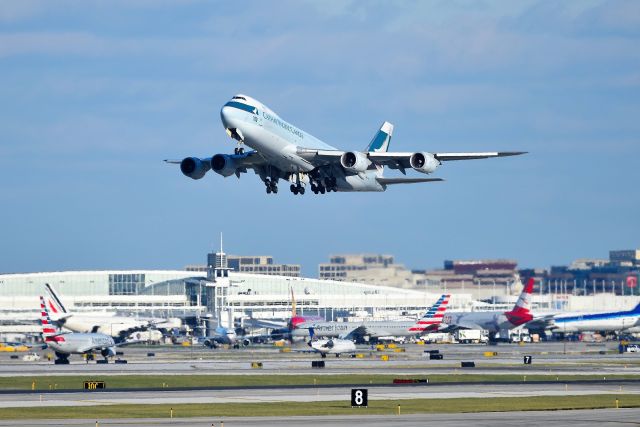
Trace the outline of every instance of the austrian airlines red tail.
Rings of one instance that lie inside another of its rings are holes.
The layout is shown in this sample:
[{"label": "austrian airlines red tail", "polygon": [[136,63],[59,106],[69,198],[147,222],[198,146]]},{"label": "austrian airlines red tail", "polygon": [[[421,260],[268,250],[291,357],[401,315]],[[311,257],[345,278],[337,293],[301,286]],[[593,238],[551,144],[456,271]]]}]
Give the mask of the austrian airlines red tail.
[{"label": "austrian airlines red tail", "polygon": [[530,311],[531,305],[531,295],[533,291],[534,279],[530,278],[527,282],[514,307],[512,310],[504,313],[510,323],[516,326],[524,324],[532,320],[533,316]]}]

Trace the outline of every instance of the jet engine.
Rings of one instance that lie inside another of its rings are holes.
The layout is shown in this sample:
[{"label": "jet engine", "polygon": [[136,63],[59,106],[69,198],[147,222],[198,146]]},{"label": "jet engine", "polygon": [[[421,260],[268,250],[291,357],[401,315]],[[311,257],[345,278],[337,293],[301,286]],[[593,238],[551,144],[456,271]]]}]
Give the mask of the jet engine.
[{"label": "jet engine", "polygon": [[101,350],[101,355],[106,358],[108,357],[112,357],[116,355],[116,349],[113,347],[109,347]]},{"label": "jet engine", "polygon": [[371,162],[365,154],[360,152],[345,152],[340,158],[340,162],[344,169],[349,172],[356,173],[365,172],[371,164]]},{"label": "jet engine", "polygon": [[220,154],[215,154],[211,159],[211,167],[213,171],[225,177],[228,177],[236,172],[236,167],[232,158],[228,155]]},{"label": "jet engine", "polygon": [[422,173],[429,174],[434,172],[441,163],[430,153],[426,152],[418,152],[413,154],[412,154],[409,160],[410,166],[415,170]]},{"label": "jet engine", "polygon": [[204,161],[198,158],[194,157],[187,157],[181,161],[180,166],[182,173],[186,176],[191,178],[195,180],[200,179],[210,170],[211,166],[208,161]]}]

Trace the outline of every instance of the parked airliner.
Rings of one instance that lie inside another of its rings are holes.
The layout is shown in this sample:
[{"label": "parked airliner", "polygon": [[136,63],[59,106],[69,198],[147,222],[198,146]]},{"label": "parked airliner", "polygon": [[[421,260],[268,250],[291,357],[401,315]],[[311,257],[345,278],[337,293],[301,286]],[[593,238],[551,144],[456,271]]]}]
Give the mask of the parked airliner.
[{"label": "parked airliner", "polygon": [[56,356],[55,364],[69,364],[68,358],[70,354],[86,354],[95,352],[99,352],[105,359],[116,355],[116,344],[111,336],[101,333],[59,333],[56,329],[51,319],[43,296],[40,296],[42,334],[45,344],[55,352]]},{"label": "parked airliner", "polygon": [[407,337],[416,336],[427,333],[437,331],[440,326],[451,295],[446,294],[441,296],[432,307],[429,308],[420,319],[412,321],[402,321],[372,320],[357,322],[311,321],[305,322],[297,325],[292,332],[292,336],[302,336],[309,329],[313,329],[316,336],[325,337],[339,337],[353,339],[359,339],[365,336],[376,339],[384,337]]},{"label": "parked airliner", "polygon": [[74,332],[87,333],[91,332],[95,333],[97,332],[109,335],[115,338],[119,341],[123,340],[133,332],[144,331],[152,328],[170,326],[165,320],[161,319],[154,320],[150,319],[139,319],[132,317],[118,316],[107,314],[94,314],[74,313],[65,306],[60,295],[54,289],[48,282],[45,286],[46,295],[45,302],[53,322],[58,326]]},{"label": "parked airliner", "polygon": [[[518,155],[525,152],[473,152],[461,153],[439,152],[388,152],[394,126],[388,122],[384,122],[364,151],[342,151],[324,142],[284,120],[267,106],[248,96],[240,94],[232,97],[221,109],[221,119],[228,136],[239,143],[233,154],[217,154],[208,158],[190,157],[180,160],[167,160],[165,162],[179,164],[183,174],[193,179],[202,179],[210,169],[224,177],[245,173],[251,168],[265,184],[267,193],[277,193],[279,179],[290,182],[290,191],[295,194],[304,194],[307,183],[315,194],[323,194],[327,192],[376,191],[385,191],[389,185],[441,181],[441,178],[385,177],[383,173],[385,167],[399,170],[404,176],[408,168],[424,174],[431,174],[445,161],[477,159]],[[245,152],[245,145],[253,150]]]},{"label": "parked airliner", "polygon": [[472,329],[485,330],[489,332],[490,340],[494,340],[495,336],[498,332],[511,329],[529,322],[534,318],[531,312],[531,295],[533,291],[534,279],[529,279],[512,310],[505,312],[495,312],[491,311],[475,312],[450,312],[445,314],[443,318],[443,326],[440,330],[449,332],[461,329]]},{"label": "parked airliner", "polygon": [[640,303],[632,309],[620,311],[563,313],[553,314],[537,319],[532,322],[531,326],[537,326],[542,323],[544,327],[558,333],[593,332],[612,332],[616,333],[627,332],[631,333],[637,332],[640,325]]}]

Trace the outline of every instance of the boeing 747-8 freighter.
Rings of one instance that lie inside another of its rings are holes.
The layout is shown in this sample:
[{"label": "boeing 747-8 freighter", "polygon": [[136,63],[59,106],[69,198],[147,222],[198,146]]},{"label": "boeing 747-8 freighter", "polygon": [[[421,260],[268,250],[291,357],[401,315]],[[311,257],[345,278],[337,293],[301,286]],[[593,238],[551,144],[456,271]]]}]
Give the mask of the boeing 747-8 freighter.
[{"label": "boeing 747-8 freighter", "polygon": [[[385,191],[389,185],[441,181],[441,178],[410,177],[383,177],[384,166],[399,170],[404,176],[409,169],[425,174],[431,174],[445,161],[477,159],[518,155],[525,152],[473,152],[461,153],[439,152],[388,152],[394,125],[384,122],[364,151],[344,151],[327,144],[284,120],[262,103],[248,96],[239,94],[235,96],[221,108],[221,119],[227,134],[239,144],[233,154],[216,154],[208,158],[188,157],[182,160],[165,160],[169,163],[179,164],[183,174],[193,179],[202,179],[210,169],[224,177],[234,175],[238,177],[252,168],[265,184],[267,193],[278,193],[278,180],[290,181],[290,191],[295,194],[304,194],[307,183],[315,194],[330,192],[369,191]],[[244,145],[253,149],[245,152]]]}]

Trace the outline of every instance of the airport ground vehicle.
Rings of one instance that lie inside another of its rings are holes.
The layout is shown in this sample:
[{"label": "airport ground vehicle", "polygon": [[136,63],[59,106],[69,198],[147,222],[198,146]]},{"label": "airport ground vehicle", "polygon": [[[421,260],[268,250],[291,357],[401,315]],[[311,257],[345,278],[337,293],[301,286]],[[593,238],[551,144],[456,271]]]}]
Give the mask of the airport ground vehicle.
[{"label": "airport ground vehicle", "polygon": [[470,329],[466,330],[462,329],[454,332],[454,337],[455,341],[463,344],[480,343],[484,343],[488,342],[488,336],[486,332],[482,330],[476,329]]}]

